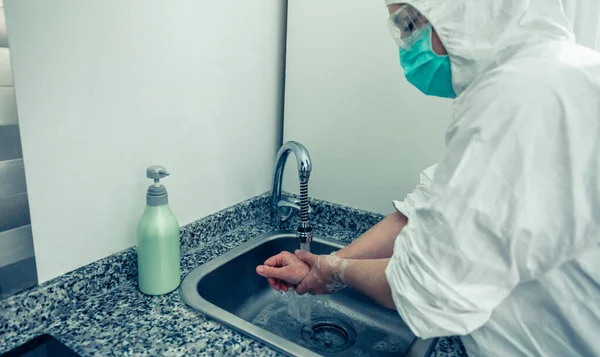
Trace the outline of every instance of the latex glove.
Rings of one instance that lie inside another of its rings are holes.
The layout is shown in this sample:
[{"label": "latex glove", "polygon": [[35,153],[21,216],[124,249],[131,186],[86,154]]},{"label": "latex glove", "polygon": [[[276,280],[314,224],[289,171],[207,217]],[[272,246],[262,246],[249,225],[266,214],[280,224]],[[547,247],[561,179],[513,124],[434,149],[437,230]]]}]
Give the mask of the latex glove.
[{"label": "latex glove", "polygon": [[264,265],[257,266],[256,273],[266,278],[271,287],[278,291],[283,290],[287,292],[289,288],[293,287],[300,283],[310,270],[310,266],[302,261],[293,254],[284,250],[283,252],[271,257],[264,262]]},{"label": "latex glove", "polygon": [[295,290],[300,295],[307,293],[314,295],[327,294],[331,294],[345,287],[344,272],[347,260],[339,258],[333,253],[329,255],[315,255],[305,251],[297,250],[294,254],[304,262],[310,265],[310,271],[300,284]]}]

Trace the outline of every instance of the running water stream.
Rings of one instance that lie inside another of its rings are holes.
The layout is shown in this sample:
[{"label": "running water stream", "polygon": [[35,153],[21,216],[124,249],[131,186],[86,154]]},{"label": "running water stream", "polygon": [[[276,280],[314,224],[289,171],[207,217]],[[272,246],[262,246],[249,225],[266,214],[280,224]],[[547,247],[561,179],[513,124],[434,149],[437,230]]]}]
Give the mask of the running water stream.
[{"label": "running water stream", "polygon": [[310,242],[306,242],[308,243],[300,243],[300,250],[310,252]]},{"label": "running water stream", "polygon": [[[310,297],[308,294],[303,296],[298,295],[294,291],[290,291],[287,309],[288,314],[296,320],[301,323],[306,324],[310,323],[312,311]],[[300,250],[303,251],[310,252],[310,241],[305,243],[300,243]]]}]

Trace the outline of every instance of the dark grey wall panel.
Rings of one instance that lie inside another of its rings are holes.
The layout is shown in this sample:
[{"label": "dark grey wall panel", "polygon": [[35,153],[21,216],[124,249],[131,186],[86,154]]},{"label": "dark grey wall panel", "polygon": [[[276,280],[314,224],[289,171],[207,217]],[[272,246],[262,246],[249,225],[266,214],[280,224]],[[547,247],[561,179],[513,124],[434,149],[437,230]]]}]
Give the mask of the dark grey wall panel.
[{"label": "dark grey wall panel", "polygon": [[9,230],[31,224],[30,220],[28,200],[27,193],[17,195],[0,199],[0,232]]},{"label": "dark grey wall panel", "polygon": [[14,84],[12,76],[12,70],[10,60],[10,50],[7,48],[0,48],[0,86],[13,86]]},{"label": "dark grey wall panel", "polygon": [[25,226],[2,232],[0,232],[0,268],[34,256],[34,250],[31,225]]},{"label": "dark grey wall panel", "polygon": [[9,47],[8,44],[7,28],[5,18],[3,5],[3,1],[0,1],[0,6],[1,4],[2,8],[0,11],[0,47]]},{"label": "dark grey wall panel", "polygon": [[2,298],[8,297],[35,285],[37,284],[37,271],[35,262],[35,258],[32,257],[0,268],[0,287],[2,294]]},{"label": "dark grey wall panel", "polygon": [[4,126],[0,126],[0,161],[18,159],[23,157],[20,137],[19,126],[17,125],[8,125]]},{"label": "dark grey wall panel", "polygon": [[0,125],[14,125],[18,124],[18,119],[14,89],[14,87],[0,87]]},{"label": "dark grey wall panel", "polygon": [[26,182],[25,177],[24,164],[22,159],[16,159],[18,160],[0,161],[0,198],[12,196],[26,192]]},{"label": "dark grey wall panel", "polygon": [[34,254],[33,240],[30,219],[28,199],[19,126],[10,58],[10,52],[8,45],[3,5],[3,0],[0,0],[0,299],[13,295],[37,284],[37,273]]}]

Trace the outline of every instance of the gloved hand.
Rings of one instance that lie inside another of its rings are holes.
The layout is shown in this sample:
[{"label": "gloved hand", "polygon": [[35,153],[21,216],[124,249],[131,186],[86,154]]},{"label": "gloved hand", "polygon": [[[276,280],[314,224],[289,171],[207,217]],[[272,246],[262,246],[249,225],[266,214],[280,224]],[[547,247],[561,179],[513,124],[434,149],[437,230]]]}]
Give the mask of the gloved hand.
[{"label": "gloved hand", "polygon": [[290,288],[295,286],[300,283],[310,270],[310,266],[302,261],[294,255],[286,251],[284,251],[266,260],[263,265],[256,266],[256,273],[266,278],[271,287],[278,291],[283,290],[287,292]]},{"label": "gloved hand", "polygon": [[347,261],[336,256],[335,252],[329,255],[315,255],[305,251],[296,250],[295,254],[298,258],[310,266],[310,272],[295,289],[296,293],[301,295],[307,293],[314,295],[327,294],[331,294],[345,287],[344,272]]}]

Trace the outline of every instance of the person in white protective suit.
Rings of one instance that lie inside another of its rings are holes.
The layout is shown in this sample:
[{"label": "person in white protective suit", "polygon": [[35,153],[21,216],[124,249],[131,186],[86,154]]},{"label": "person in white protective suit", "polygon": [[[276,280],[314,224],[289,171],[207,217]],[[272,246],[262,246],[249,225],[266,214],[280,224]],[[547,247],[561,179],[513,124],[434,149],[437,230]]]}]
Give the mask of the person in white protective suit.
[{"label": "person in white protective suit", "polygon": [[402,202],[394,202],[397,210],[344,249],[324,257],[304,252],[280,253],[256,268],[258,273],[276,290],[294,288],[297,293],[325,294],[350,286],[398,313],[418,337],[460,335],[469,356],[600,356],[600,201],[600,54],[576,44],[559,0],[387,0],[391,31],[400,49],[400,57],[406,78],[425,94],[456,98],[447,135],[447,151],[437,165],[423,172],[420,185]]}]

